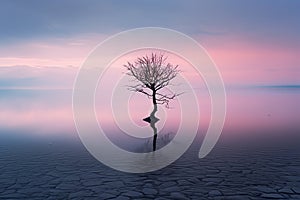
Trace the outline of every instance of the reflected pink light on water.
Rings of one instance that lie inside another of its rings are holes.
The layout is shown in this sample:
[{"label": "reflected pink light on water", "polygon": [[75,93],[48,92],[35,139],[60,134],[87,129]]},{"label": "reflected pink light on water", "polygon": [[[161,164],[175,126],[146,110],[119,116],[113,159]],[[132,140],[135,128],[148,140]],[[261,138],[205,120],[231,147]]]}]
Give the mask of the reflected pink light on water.
[{"label": "reflected pink light on water", "polygon": [[244,131],[253,130],[281,130],[298,129],[300,128],[299,123],[300,105],[299,107],[300,96],[299,91],[283,91],[271,89],[247,89],[249,90],[237,91],[229,91],[227,97],[228,97],[227,116],[225,127],[235,132],[239,131],[242,135]]},{"label": "reflected pink light on water", "polygon": [[[300,91],[296,89],[288,89],[248,88],[246,89],[231,89],[227,90],[227,115],[224,129],[228,132],[225,134],[238,135],[250,134],[248,132],[254,133],[258,131],[262,132],[266,131],[265,135],[280,131],[283,135],[290,130],[300,130],[300,122],[299,120],[300,108],[299,104],[300,100]],[[19,102],[13,101],[0,102],[1,107],[0,120],[1,129],[31,130],[40,134],[69,134],[74,128],[72,109],[69,101],[58,101],[54,104],[49,102],[49,96],[42,96],[38,98],[18,96]],[[210,119],[210,101],[209,97],[203,95],[202,90],[198,91],[200,110],[200,129],[206,129]],[[148,102],[141,99],[142,101],[131,102],[129,107],[132,117],[136,123],[143,126],[148,126],[142,121],[142,117],[148,116],[148,109],[139,110],[147,104],[151,107]],[[98,118],[106,127],[110,128],[113,121],[110,114],[112,110],[108,107],[98,110]],[[178,125],[178,117],[172,117],[178,115],[177,106],[173,110],[166,110],[166,112],[174,113],[168,115],[168,125]],[[57,95],[56,98],[63,99],[61,96]],[[19,106],[22,101],[22,107]],[[21,131],[19,134],[23,134]]]}]

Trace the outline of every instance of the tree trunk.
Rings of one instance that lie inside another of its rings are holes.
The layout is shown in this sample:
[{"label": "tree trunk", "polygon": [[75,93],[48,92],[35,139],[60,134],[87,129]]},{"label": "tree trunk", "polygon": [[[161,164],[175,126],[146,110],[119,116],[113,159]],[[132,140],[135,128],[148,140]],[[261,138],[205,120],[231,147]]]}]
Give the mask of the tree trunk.
[{"label": "tree trunk", "polygon": [[153,90],[153,97],[152,95],[153,99],[152,97],[154,107],[157,103],[156,100],[156,90]]},{"label": "tree trunk", "polygon": [[[155,127],[155,123],[151,124],[151,126],[152,127],[154,131],[153,142],[153,151],[156,151],[157,135],[157,128]],[[154,108],[153,111],[154,111],[153,114],[153,118],[155,115],[155,113],[157,110],[156,94],[156,90],[153,89],[153,100],[152,98]]]}]

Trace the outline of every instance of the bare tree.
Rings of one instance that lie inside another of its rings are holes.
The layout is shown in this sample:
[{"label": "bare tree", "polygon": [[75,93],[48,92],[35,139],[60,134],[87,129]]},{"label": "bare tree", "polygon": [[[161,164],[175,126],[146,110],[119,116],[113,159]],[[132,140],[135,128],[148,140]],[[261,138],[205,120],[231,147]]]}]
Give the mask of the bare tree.
[{"label": "bare tree", "polygon": [[[153,54],[152,52],[151,57],[146,56],[139,58],[133,63],[128,62],[127,65],[123,65],[128,69],[127,75],[132,76],[138,83],[128,87],[131,91],[143,93],[152,99],[153,104],[164,104],[168,107],[170,101],[180,94],[168,94],[170,95],[159,93],[158,91],[165,87],[169,85],[171,80],[175,78],[179,72],[178,65],[174,66],[171,64],[166,62],[167,57],[162,54]],[[151,93],[149,91],[150,89]]]},{"label": "bare tree", "polygon": [[149,122],[154,132],[153,145],[153,151],[157,150],[156,149],[157,130],[155,124],[159,119],[154,116],[157,110],[157,104],[162,104],[169,108],[169,101],[173,99],[180,94],[164,94],[160,92],[163,88],[169,85],[171,81],[177,76],[180,71],[178,69],[178,65],[174,66],[171,64],[166,62],[167,57],[162,54],[158,54],[152,53],[150,57],[148,55],[139,58],[133,63],[128,62],[124,67],[126,67],[128,71],[126,74],[133,77],[136,84],[128,86],[130,91],[142,93],[152,100],[154,108],[152,112],[149,117],[143,120]]}]

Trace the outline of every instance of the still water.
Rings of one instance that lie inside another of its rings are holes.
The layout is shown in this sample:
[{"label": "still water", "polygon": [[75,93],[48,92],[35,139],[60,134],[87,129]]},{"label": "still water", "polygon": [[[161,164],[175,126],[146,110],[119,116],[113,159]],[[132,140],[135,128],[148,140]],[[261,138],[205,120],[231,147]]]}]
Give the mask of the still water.
[{"label": "still water", "polygon": [[[227,88],[227,115],[221,139],[232,138],[236,138],[259,135],[269,137],[276,137],[278,136],[289,137],[296,134],[300,134],[300,86],[261,86],[259,87],[251,87]],[[56,137],[77,138],[72,111],[72,90],[0,90],[0,133],[2,137],[8,137],[8,135],[13,135],[17,137]],[[147,145],[151,147],[151,137],[142,139],[131,137],[122,132],[115,124],[105,123],[104,128],[109,138],[115,143],[125,149],[142,152],[147,150]],[[169,142],[174,136],[179,125],[179,120],[171,116],[176,116],[176,105],[175,108],[169,110],[159,106],[158,119],[160,117],[158,146],[159,148]],[[202,94],[202,89],[197,92],[199,102],[200,114],[200,121],[198,135],[203,136],[207,128],[210,118],[210,105],[209,96]],[[146,101],[146,108],[141,111],[133,111],[133,113],[140,113],[131,117],[134,123],[140,126],[142,131],[148,131],[151,136],[151,130],[148,123],[142,121],[142,117],[146,117],[152,105]],[[186,134],[190,134],[188,125],[186,128]],[[96,113],[101,114],[101,110],[97,110]],[[134,105],[129,107],[134,110]],[[171,120],[166,119],[169,115]]]}]

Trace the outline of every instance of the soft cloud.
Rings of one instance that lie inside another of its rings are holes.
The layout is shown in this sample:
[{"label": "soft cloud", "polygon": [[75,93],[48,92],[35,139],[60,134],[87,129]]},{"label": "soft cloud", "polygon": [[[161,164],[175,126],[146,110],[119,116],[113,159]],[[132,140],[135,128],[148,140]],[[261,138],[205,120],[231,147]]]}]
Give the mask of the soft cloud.
[{"label": "soft cloud", "polygon": [[0,66],[24,65],[38,67],[50,66],[55,67],[66,67],[68,66],[79,67],[91,50],[99,43],[108,37],[107,35],[93,34],[88,34],[86,35],[82,35],[77,37],[67,38],[38,39],[16,43],[5,46],[0,46]]},{"label": "soft cloud", "polygon": [[19,66],[11,66],[7,67],[0,67],[0,89],[59,89],[72,89],[74,80],[76,76],[77,70],[76,68],[68,67],[41,67]]},{"label": "soft cloud", "polygon": [[289,44],[271,43],[261,42],[254,39],[247,39],[247,37],[220,36],[213,38],[198,36],[197,39],[205,48],[217,65],[227,85],[261,85],[292,84],[300,84],[299,76],[300,78],[300,62],[299,58],[300,47],[290,46]]}]

